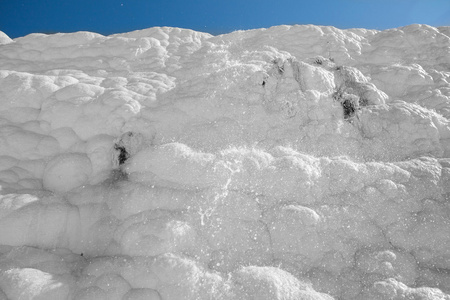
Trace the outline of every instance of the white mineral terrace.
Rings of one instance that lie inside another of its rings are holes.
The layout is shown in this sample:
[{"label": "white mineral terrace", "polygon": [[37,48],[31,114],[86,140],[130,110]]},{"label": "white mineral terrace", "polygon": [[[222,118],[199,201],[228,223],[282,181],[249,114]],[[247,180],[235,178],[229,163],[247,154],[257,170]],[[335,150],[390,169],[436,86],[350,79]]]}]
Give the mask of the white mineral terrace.
[{"label": "white mineral terrace", "polygon": [[189,30],[164,27],[108,36],[87,32],[48,35],[34,34],[12,40],[0,31],[0,300],[132,300],[330,300],[450,300],[450,27],[411,26],[383,31],[311,26],[280,26],[216,36]]}]

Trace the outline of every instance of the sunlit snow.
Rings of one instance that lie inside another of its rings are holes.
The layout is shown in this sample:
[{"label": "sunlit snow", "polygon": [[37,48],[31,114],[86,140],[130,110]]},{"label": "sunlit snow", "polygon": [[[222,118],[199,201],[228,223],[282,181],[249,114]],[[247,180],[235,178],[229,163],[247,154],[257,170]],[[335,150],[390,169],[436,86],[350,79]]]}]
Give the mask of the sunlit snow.
[{"label": "sunlit snow", "polygon": [[311,26],[280,26],[216,36],[177,28],[154,28],[109,36],[86,32],[47,35],[33,34],[12,40],[0,31],[0,299],[155,300],[251,300],[319,300],[450,299],[450,27],[411,26],[383,31]]}]

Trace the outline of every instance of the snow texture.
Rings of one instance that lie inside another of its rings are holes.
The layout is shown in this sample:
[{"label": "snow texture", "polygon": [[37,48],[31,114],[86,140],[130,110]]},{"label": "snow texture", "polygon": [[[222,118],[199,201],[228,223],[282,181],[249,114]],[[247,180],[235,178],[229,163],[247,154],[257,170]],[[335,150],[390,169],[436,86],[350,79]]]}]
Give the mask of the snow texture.
[{"label": "snow texture", "polygon": [[311,26],[280,26],[214,36],[189,30],[163,27],[107,36],[86,32],[47,35],[33,34],[12,40],[0,31],[0,299],[57,299],[248,300],[319,300],[450,299],[450,28],[415,25],[383,31]]}]

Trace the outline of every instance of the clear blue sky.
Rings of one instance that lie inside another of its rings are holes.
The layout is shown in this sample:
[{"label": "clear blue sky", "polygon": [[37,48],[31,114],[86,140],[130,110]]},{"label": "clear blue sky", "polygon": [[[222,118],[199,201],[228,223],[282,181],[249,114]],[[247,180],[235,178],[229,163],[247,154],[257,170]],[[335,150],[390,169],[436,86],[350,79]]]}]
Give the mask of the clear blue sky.
[{"label": "clear blue sky", "polygon": [[330,25],[340,28],[360,27],[374,29],[384,29],[398,27],[415,23],[421,23],[437,26],[450,26],[450,0],[279,0],[182,0],[80,0],[76,1],[66,0],[0,0],[0,29],[13,39],[34,32],[52,33],[59,32],[71,32],[83,30],[96,32],[105,35],[158,26],[169,26],[187,28],[214,34],[224,33],[236,30],[266,27],[283,24],[303,24]]}]

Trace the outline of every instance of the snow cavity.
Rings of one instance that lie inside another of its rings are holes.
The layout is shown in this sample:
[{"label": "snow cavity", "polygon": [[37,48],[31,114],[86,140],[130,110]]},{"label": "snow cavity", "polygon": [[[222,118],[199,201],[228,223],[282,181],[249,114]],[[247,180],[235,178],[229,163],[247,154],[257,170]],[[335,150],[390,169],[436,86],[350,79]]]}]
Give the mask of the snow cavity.
[{"label": "snow cavity", "polygon": [[415,25],[383,31],[312,26],[280,26],[216,36],[177,28],[154,28],[109,36],[86,32],[53,35],[33,34],[12,40],[0,31],[0,299],[146,299],[163,300],[222,299],[227,300],[370,299],[450,299],[450,28]]}]

